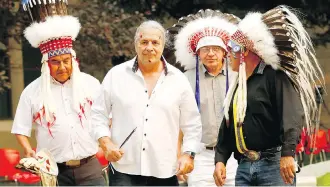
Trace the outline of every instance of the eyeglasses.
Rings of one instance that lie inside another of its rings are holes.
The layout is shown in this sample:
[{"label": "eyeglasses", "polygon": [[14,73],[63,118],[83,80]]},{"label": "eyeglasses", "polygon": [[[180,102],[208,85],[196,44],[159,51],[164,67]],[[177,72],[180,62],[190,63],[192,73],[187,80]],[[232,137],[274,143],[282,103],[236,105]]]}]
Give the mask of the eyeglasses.
[{"label": "eyeglasses", "polygon": [[218,46],[213,46],[211,47],[204,47],[200,48],[200,52],[205,53],[209,53],[212,48],[213,53],[214,52],[218,52],[222,50],[222,48]]}]

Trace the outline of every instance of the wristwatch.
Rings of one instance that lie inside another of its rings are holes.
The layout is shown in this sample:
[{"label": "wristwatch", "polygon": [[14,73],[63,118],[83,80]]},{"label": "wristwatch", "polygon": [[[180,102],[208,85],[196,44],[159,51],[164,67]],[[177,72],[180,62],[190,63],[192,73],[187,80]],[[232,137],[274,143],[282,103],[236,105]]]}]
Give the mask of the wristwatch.
[{"label": "wristwatch", "polygon": [[195,158],[195,152],[187,151],[183,153],[186,154],[190,156],[192,160],[193,159]]}]

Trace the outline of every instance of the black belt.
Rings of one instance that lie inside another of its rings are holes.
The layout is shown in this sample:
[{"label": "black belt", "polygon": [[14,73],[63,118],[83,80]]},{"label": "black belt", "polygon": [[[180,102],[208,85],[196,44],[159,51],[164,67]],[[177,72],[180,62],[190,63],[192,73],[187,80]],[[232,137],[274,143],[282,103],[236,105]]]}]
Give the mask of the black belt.
[{"label": "black belt", "polygon": [[204,147],[208,150],[215,150],[216,147]]},{"label": "black belt", "polygon": [[267,149],[260,151],[255,151],[251,150],[254,154],[258,154],[258,158],[257,159],[251,160],[248,156],[243,154],[239,154],[239,160],[244,159],[248,159],[250,161],[257,161],[263,158],[267,158],[275,156],[275,153],[280,152],[282,148],[281,146],[277,146],[279,147],[275,147],[268,149]]},{"label": "black belt", "polygon": [[91,159],[95,158],[95,155],[91,155],[91,156],[84,158],[80,160],[70,160],[66,162],[61,163],[57,163],[58,165],[59,166],[73,168],[80,167],[80,166],[85,164],[91,160]]}]

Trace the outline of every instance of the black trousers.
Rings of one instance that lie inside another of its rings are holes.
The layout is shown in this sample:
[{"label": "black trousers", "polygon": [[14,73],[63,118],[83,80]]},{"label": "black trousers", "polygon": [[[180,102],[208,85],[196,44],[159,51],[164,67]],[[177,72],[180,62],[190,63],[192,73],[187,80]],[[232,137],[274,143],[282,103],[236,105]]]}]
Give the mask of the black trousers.
[{"label": "black trousers", "polygon": [[152,177],[137,175],[131,175],[123,173],[117,172],[119,171],[114,170],[114,174],[110,168],[109,173],[109,186],[178,186],[179,184],[176,176],[175,176],[168,178],[163,179],[161,178]]},{"label": "black trousers", "polygon": [[62,164],[57,164],[59,169],[59,173],[57,178],[59,187],[60,186],[105,186],[105,180],[103,176],[102,175],[102,168],[100,164],[96,158],[93,158],[86,163],[80,166],[75,168],[71,168],[66,166]]}]

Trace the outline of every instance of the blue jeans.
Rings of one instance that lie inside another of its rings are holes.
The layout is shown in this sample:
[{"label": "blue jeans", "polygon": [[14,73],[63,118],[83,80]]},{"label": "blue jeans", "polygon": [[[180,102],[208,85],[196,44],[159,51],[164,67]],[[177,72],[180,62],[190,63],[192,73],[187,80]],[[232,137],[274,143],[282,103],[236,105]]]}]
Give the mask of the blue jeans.
[{"label": "blue jeans", "polygon": [[270,156],[262,158],[258,161],[252,162],[245,158],[242,158],[239,162],[235,179],[235,186],[295,186],[296,177],[293,184],[285,184],[280,174],[280,164],[281,152],[277,152]]}]

